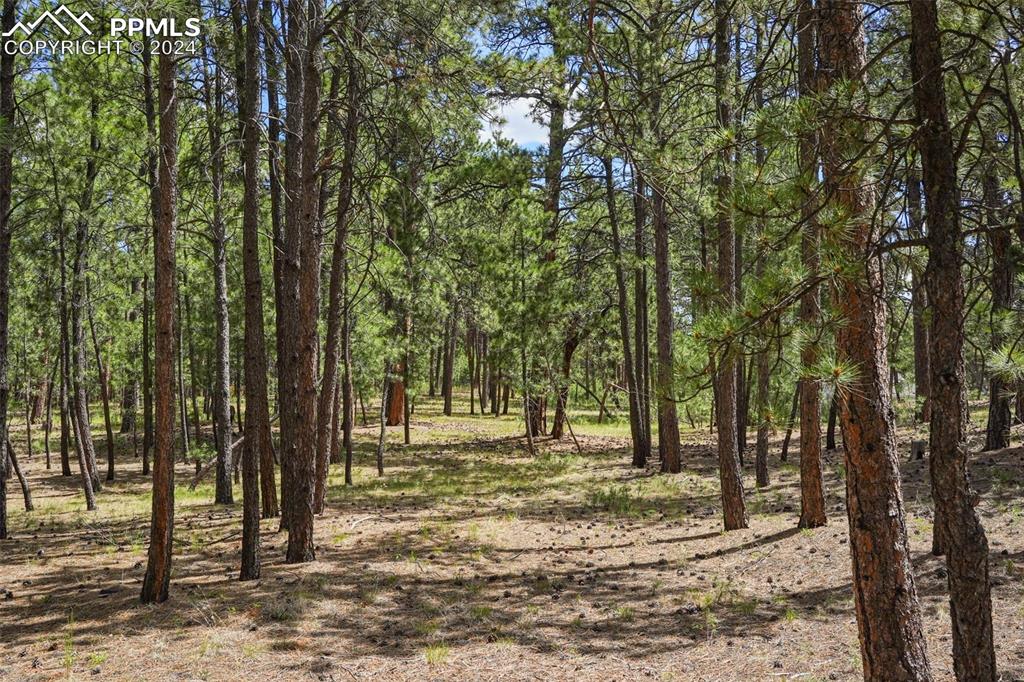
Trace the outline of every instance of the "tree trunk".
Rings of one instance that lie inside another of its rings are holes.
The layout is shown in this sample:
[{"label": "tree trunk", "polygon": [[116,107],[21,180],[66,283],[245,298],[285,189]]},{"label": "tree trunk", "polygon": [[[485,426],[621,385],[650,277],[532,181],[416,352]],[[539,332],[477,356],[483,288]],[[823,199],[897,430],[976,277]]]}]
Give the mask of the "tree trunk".
[{"label": "tree trunk", "polygon": [[786,430],[783,441],[780,454],[780,460],[784,462],[788,460],[788,450],[794,425],[796,421],[797,414],[800,403],[800,383],[798,380],[793,396],[791,408],[788,419],[786,423]]},{"label": "tree trunk", "polygon": [[602,159],[604,172],[606,209],[609,217],[616,281],[620,340],[623,348],[624,366],[629,402],[629,412],[633,455],[632,465],[636,467],[645,467],[648,455],[644,448],[646,442],[640,393],[637,376],[637,367],[632,350],[629,319],[629,305],[622,252],[617,208],[616,203],[612,160],[608,156]]},{"label": "tree trunk", "polygon": [[107,444],[107,466],[106,481],[115,481],[115,456],[114,439],[110,409],[110,375],[109,364],[103,364],[90,301],[87,305],[90,331],[99,379]]},{"label": "tree trunk", "polygon": [[[202,429],[198,399],[200,387],[200,382],[194,338],[195,337],[192,313],[191,297],[188,285],[186,270],[182,275],[182,283],[184,306],[184,314],[180,322],[181,329],[179,336],[184,335],[187,329],[187,344],[188,366],[190,381],[190,391],[192,418],[196,446],[202,442]],[[186,410],[186,395],[183,387],[181,393],[181,409],[184,414]],[[204,414],[209,414],[208,393],[204,388]],[[215,445],[219,436],[215,424],[213,430]],[[180,383],[184,386],[184,372],[182,367]],[[185,352],[183,347],[179,352]]]},{"label": "tree trunk", "polygon": [[[338,379],[338,357],[348,352],[347,329],[348,239],[349,212],[352,202],[356,146],[358,139],[359,109],[359,75],[357,63],[351,50],[345,50],[346,76],[345,98],[346,103],[343,147],[338,192],[334,248],[331,265],[331,280],[328,295],[328,329],[324,363],[324,382],[319,399],[317,421],[317,443],[315,512],[323,513],[327,487],[328,468],[331,462],[327,455],[328,426],[336,421],[334,413],[335,396]],[[356,25],[354,32],[353,47],[357,49],[361,43],[362,29]],[[347,375],[347,355],[342,361]]]},{"label": "tree trunk", "polygon": [[332,418],[330,438],[330,443],[329,460],[331,464],[341,463],[343,459],[341,455],[341,381],[335,381],[335,387],[334,396],[332,402]]},{"label": "tree trunk", "polygon": [[[991,350],[999,355],[1005,342],[1004,328],[1011,313],[1014,277],[1011,247],[1011,233],[1000,226],[1002,200],[999,179],[995,171],[996,161],[989,157],[982,181],[989,249],[992,262],[991,287],[992,294],[991,307]],[[989,406],[984,451],[1008,448],[1012,417],[1010,403],[1013,386],[996,371],[989,379]],[[930,210],[927,217],[933,217]]]},{"label": "tree trunk", "polygon": [[60,418],[60,453],[62,469],[62,476],[72,476],[69,451],[71,446],[71,426],[68,396],[69,376],[69,351],[67,323],[65,275],[63,239],[63,225],[59,225],[59,229],[61,286],[59,305],[60,349],[59,369],[60,375],[59,400]]},{"label": "tree trunk", "polygon": [[767,350],[763,350],[758,353],[756,360],[757,378],[755,400],[757,407],[758,426],[755,449],[755,466],[756,484],[758,488],[766,487],[771,483],[768,468],[768,439],[771,426],[771,418],[769,400],[770,378],[771,377]]},{"label": "tree trunk", "polygon": [[[926,310],[928,306],[927,292],[918,265],[912,259],[911,266],[911,296],[914,361],[915,399],[921,408],[917,416],[920,421],[927,422],[930,418],[930,405],[929,401],[930,385],[929,344]],[[918,171],[912,167],[906,175],[909,237],[914,238],[924,238],[923,224],[920,179]]]},{"label": "tree trunk", "polygon": [[72,403],[73,385],[71,378],[72,368],[70,327],[68,309],[68,287],[66,273],[66,240],[63,219],[58,219],[58,243],[60,270],[60,300],[61,306],[60,317],[62,344],[62,386],[66,387],[65,396],[66,422],[75,441],[75,448],[82,485],[86,500],[87,510],[91,511],[96,508],[95,493],[87,457],[81,443],[77,414]]},{"label": "tree trunk", "polygon": [[442,393],[444,401],[443,414],[447,416],[452,416],[453,376],[453,370],[457,332],[457,323],[458,317],[454,309],[449,316],[446,341],[444,352],[442,376]]},{"label": "tree trunk", "polygon": [[143,287],[143,378],[143,432],[142,455],[142,472],[144,476],[150,474],[150,450],[153,439],[153,409],[152,372],[150,330],[150,311],[148,287],[149,276],[146,272]]},{"label": "tree trunk", "polygon": [[436,374],[434,370],[435,364],[436,348],[432,345],[429,351],[428,376],[428,397],[435,397],[436,391]]},{"label": "tree trunk", "polygon": [[500,392],[501,372],[498,353],[492,350],[492,355],[489,364],[490,371],[489,386],[491,414],[496,417],[500,414]]},{"label": "tree trunk", "polygon": [[634,342],[636,373],[636,383],[639,399],[640,416],[643,434],[642,453],[643,462],[634,462],[634,466],[645,466],[651,454],[652,443],[650,354],[649,333],[649,304],[647,267],[643,264],[647,257],[646,233],[647,211],[647,186],[641,173],[634,166],[634,253],[637,264],[634,269],[634,313],[636,317],[634,328]]},{"label": "tree trunk", "polygon": [[29,374],[28,360],[27,341],[24,345],[23,359],[23,365],[25,381],[24,386],[25,418],[26,440],[26,458],[31,460],[33,453],[33,442],[32,431],[33,417],[32,413],[35,405],[38,401],[31,391],[32,380]]},{"label": "tree trunk", "polygon": [[51,447],[52,413],[53,391],[60,363],[59,359],[53,363],[53,367],[47,387],[43,427],[44,429],[44,446],[46,463],[45,464],[47,472],[51,469]]},{"label": "tree trunk", "polygon": [[[343,464],[346,458],[342,454],[345,427],[350,418],[348,411],[350,407],[350,396],[348,404],[344,400],[344,386],[349,368],[345,362],[346,343],[344,339],[347,332],[347,300],[343,303],[341,315],[342,335],[341,352],[342,364],[340,370],[341,375],[336,382],[336,395],[332,409],[332,428],[331,455],[330,464]],[[347,285],[347,267],[343,275]]]},{"label": "tree trunk", "polygon": [[960,224],[960,194],[945,95],[942,48],[937,5],[934,0],[920,0],[911,4],[911,57],[916,109],[920,126],[918,139],[927,208],[929,259],[926,275],[929,301],[932,307],[930,341],[932,417],[930,423],[930,471],[942,546],[946,551],[951,607],[954,668],[958,680],[997,680],[993,638],[987,537],[974,508],[976,497],[970,486],[965,417],[967,413],[963,351],[964,286],[961,271],[963,260],[963,236]]},{"label": "tree trunk", "polygon": [[98,117],[98,101],[94,96],[90,103],[90,155],[85,164],[85,184],[79,205],[81,215],[76,219],[75,244],[71,288],[72,389],[72,404],[77,432],[78,449],[83,450],[94,492],[99,492],[102,488],[97,466],[95,450],[91,431],[86,388],[86,376],[87,356],[84,327],[87,259],[90,238],[90,226],[88,214],[91,210],[95,180],[98,174],[97,158],[100,145],[96,128]]},{"label": "tree trunk", "polygon": [[830,451],[837,450],[835,437],[838,406],[838,392],[833,392],[828,413],[828,425],[826,435],[826,448]]},{"label": "tree trunk", "polygon": [[[347,486],[353,485],[352,471],[353,457],[353,445],[352,434],[354,418],[354,412],[351,339],[352,318],[351,313],[351,301],[346,297],[343,308],[342,345],[343,372],[342,379],[342,407],[343,411],[342,428],[342,441],[345,452],[345,482]],[[346,285],[342,288],[347,289],[348,270],[346,266],[344,274]]]},{"label": "tree trunk", "polygon": [[[725,530],[747,528],[738,445],[738,414],[737,372],[734,348],[728,345],[718,363],[716,415],[718,432],[718,452],[724,526]],[[731,204],[733,161],[733,149],[727,145],[720,153],[717,186],[717,217],[718,283],[725,315],[733,315],[736,304],[736,236],[733,224]],[[717,124],[725,131],[732,126],[732,105],[728,92],[729,64],[731,57],[730,26],[731,21],[727,0],[715,0],[715,84],[717,111]],[[663,360],[659,355],[659,369]]]},{"label": "tree trunk", "polygon": [[384,476],[384,449],[386,434],[386,407],[389,389],[390,385],[388,380],[387,365],[385,365],[385,376],[382,384],[382,388],[379,413],[379,426],[378,439],[375,453],[378,477]]},{"label": "tree trunk", "polygon": [[[37,390],[25,398],[28,402],[26,408],[29,414],[28,419],[29,425],[35,424],[39,419],[42,414],[45,407],[45,399],[48,385],[45,378],[41,379]],[[42,367],[44,371],[49,359],[44,354],[42,358]],[[27,385],[26,390],[30,389]]]},{"label": "tree trunk", "polygon": [[574,320],[569,324],[569,330],[563,342],[561,370],[557,389],[555,414],[551,434],[553,439],[560,440],[564,435],[571,369],[572,357],[581,340],[578,322]]},{"label": "tree trunk", "polygon": [[[10,213],[12,201],[13,167],[13,133],[0,138],[0,435],[6,435],[8,428],[8,403],[10,396],[10,388],[8,372],[10,286],[9,282],[12,229],[10,222]],[[5,50],[0,53],[0,121],[14,122],[14,57]],[[7,509],[7,455],[0,452],[0,539],[8,538]],[[13,32],[16,12],[16,0],[4,0],[0,21],[0,26],[4,33]]]},{"label": "tree trunk", "polygon": [[[757,429],[755,448],[755,468],[756,484],[758,488],[767,487],[770,483],[768,464],[768,439],[773,419],[770,403],[770,388],[771,370],[768,354],[770,345],[767,343],[758,351],[755,358],[756,383],[755,394]],[[758,138],[755,145],[755,161],[758,175],[762,174],[766,161],[766,150],[762,140]],[[754,86],[755,104],[759,113],[764,109],[764,90],[761,79],[757,79]],[[762,26],[760,21],[755,21],[755,58],[760,59],[762,52]],[[762,255],[757,258],[756,272],[758,277],[763,277],[767,266],[767,257]],[[759,236],[765,235],[765,219],[757,218],[756,223]],[[779,330],[779,321],[777,318],[772,322],[778,336]],[[742,71],[742,60],[737,59],[737,67]],[[739,40],[740,27],[737,32]]]},{"label": "tree trunk", "polygon": [[[177,309],[177,320],[183,320],[176,326],[177,334],[175,346],[176,352],[177,370],[176,375],[177,379],[178,401],[179,408],[178,416],[181,435],[181,451],[183,464],[188,462],[190,452],[189,441],[189,431],[185,385],[184,356],[184,330],[187,325],[191,329],[189,324],[190,316],[182,314],[181,298],[180,293],[176,289]],[[184,287],[187,291],[187,281],[183,272]]]},{"label": "tree trunk", "polygon": [[[403,386],[410,386],[412,378],[411,374],[412,358],[410,349],[412,344],[412,318],[411,313],[407,312],[405,316],[405,350],[403,364]],[[411,445],[411,426],[412,400],[410,396],[406,395],[403,401],[403,440],[405,445]]]},{"label": "tree trunk", "polygon": [[482,416],[488,411],[489,405],[489,395],[491,364],[491,360],[488,350],[488,334],[480,331],[478,335],[479,343],[478,383],[480,412]]},{"label": "tree trunk", "polygon": [[[350,49],[345,51],[347,73],[346,96],[346,114],[336,217],[336,224],[328,295],[327,318],[327,334],[324,350],[324,378],[319,398],[317,424],[317,465],[315,499],[315,511],[322,514],[326,492],[329,460],[328,441],[333,431],[329,426],[335,421],[333,406],[338,378],[338,358],[344,351],[342,337],[345,333],[343,314],[347,298],[348,236],[354,182],[355,160],[358,139],[360,88],[358,64]],[[354,29],[353,46],[356,50],[361,43],[362,29],[358,26]]]},{"label": "tree trunk", "polygon": [[466,350],[468,371],[470,382],[469,398],[470,408],[470,415],[475,414],[475,394],[476,386],[475,363],[476,335],[476,331],[471,322],[467,318],[466,343]]},{"label": "tree trunk", "polygon": [[668,224],[665,197],[659,181],[652,181],[653,196],[652,200],[655,241],[655,259],[657,318],[657,392],[659,439],[659,453],[662,463],[662,472],[677,473],[681,470],[681,452],[674,389],[673,316],[671,298],[671,276],[669,258]]},{"label": "tree trunk", "polygon": [[405,391],[405,385],[402,379],[404,371],[404,362],[392,366],[388,374],[389,387],[387,393],[387,405],[385,409],[385,420],[387,426],[395,426],[404,424],[405,404],[406,400]]},{"label": "tree trunk", "polygon": [[[825,508],[820,425],[820,384],[811,374],[818,361],[817,340],[806,340],[801,347],[802,376],[800,380],[800,457],[801,509],[798,528],[813,528],[825,525],[828,521]],[[818,168],[816,151],[817,141],[813,129],[801,132],[798,147],[798,167],[804,192],[800,213],[802,225],[801,248],[802,263],[809,277],[817,279],[819,272],[819,228],[815,203]],[[812,0],[802,0],[798,12],[798,52],[800,97],[807,98],[814,97],[814,51],[816,27]],[[818,285],[815,281],[801,296],[799,314],[802,325],[808,329],[817,329],[821,324],[821,310]]]},{"label": "tree trunk", "polygon": [[[750,386],[746,359],[741,347],[735,357],[736,383],[736,425],[738,469],[742,485],[742,473],[745,463],[744,458],[747,442],[747,434]],[[732,196],[727,200],[731,226],[734,236],[733,298],[732,305],[733,310],[743,308],[743,232],[736,228]],[[734,48],[736,56],[732,82],[732,97],[728,104],[737,107],[741,107],[741,94],[740,89],[744,73],[742,46],[743,32],[743,18],[741,14],[729,31],[734,40]],[[727,150],[732,152],[730,163],[724,166],[734,173],[741,166],[744,143],[742,126],[731,132],[736,135],[734,145],[723,151],[723,158]],[[725,11],[730,15],[736,10],[734,5],[729,5]],[[754,77],[752,81],[761,81],[762,79]],[[729,44],[728,37],[725,44]]]},{"label": "tree trunk", "polygon": [[174,498],[174,445],[175,399],[174,395],[176,268],[175,251],[177,196],[177,113],[176,80],[174,56],[162,54],[159,58],[159,105],[160,115],[159,138],[159,220],[156,225],[154,246],[155,276],[154,308],[155,316],[155,430],[153,474],[152,515],[147,566],[141,594],[142,603],[164,602],[168,598],[173,542]]},{"label": "tree trunk", "polygon": [[[276,18],[272,0],[263,0],[263,19],[268,107],[268,161],[271,196],[271,216],[274,233],[273,256],[277,382],[276,401],[280,422],[279,441],[281,530],[289,528],[292,505],[290,498],[293,489],[292,464],[294,459],[296,382],[294,348],[289,339],[297,328],[296,314],[298,299],[297,270],[299,257],[298,242],[289,233],[289,225],[297,220],[294,216],[297,201],[287,202],[288,197],[295,197],[301,180],[301,154],[296,137],[301,131],[301,57],[288,53],[292,46],[283,46],[284,80],[278,63],[277,52],[290,19],[287,15]],[[278,88],[283,81],[286,85],[287,121],[281,111]],[[289,130],[282,146],[281,134]]]},{"label": "tree trunk", "polygon": [[127,382],[122,388],[122,395],[121,406],[122,410],[119,433],[124,434],[135,432],[136,424],[136,411],[138,406],[139,390],[139,386],[137,381],[133,379]]},{"label": "tree trunk", "polygon": [[293,310],[284,321],[287,325],[286,352],[289,367],[281,402],[282,434],[282,461],[291,463],[282,479],[287,491],[284,519],[289,532],[286,563],[311,562],[315,557],[313,530],[316,482],[318,333],[322,228],[320,221],[318,185],[321,59],[323,0],[313,0],[309,3],[290,3],[287,8],[287,36],[285,54],[288,105],[286,110],[285,179],[286,192],[284,286],[287,304]]},{"label": "tree trunk", "polygon": [[441,389],[441,378],[444,354],[447,346],[447,319],[442,329],[442,338],[441,342],[436,348],[434,354],[434,361],[431,380],[435,386],[435,392],[431,396],[436,395],[436,391]]},{"label": "tree trunk", "polygon": [[244,387],[246,395],[246,421],[249,431],[243,445],[242,460],[243,510],[240,580],[257,580],[261,574],[260,517],[267,518],[276,515],[277,507],[274,479],[273,444],[270,429],[270,419],[267,395],[267,363],[264,334],[262,278],[259,247],[260,192],[259,155],[261,128],[259,111],[260,87],[260,48],[262,21],[258,0],[245,0],[244,70],[241,102],[243,193],[242,252],[244,279]]},{"label": "tree trunk", "polygon": [[[148,45],[144,40],[143,65],[144,105],[147,128],[147,178],[150,194],[150,213],[152,233],[154,237],[161,216],[159,202],[157,137],[156,120],[156,109],[152,73],[152,56]],[[151,353],[153,346],[150,338],[152,333],[151,325],[149,283],[149,272],[144,270],[142,291],[143,301],[143,450],[142,472],[144,476],[150,474],[150,450],[154,442],[153,371]]]},{"label": "tree trunk", "polygon": [[838,86],[845,92],[826,109],[821,138],[826,196],[845,217],[843,232],[835,236],[845,252],[858,263],[837,277],[837,311],[844,321],[835,334],[839,362],[858,368],[840,392],[840,418],[846,448],[847,506],[853,570],[853,586],[865,680],[931,680],[931,675],[906,532],[900,476],[888,382],[886,306],[882,296],[881,257],[877,250],[879,231],[873,223],[875,188],[864,164],[855,162],[870,144],[858,97],[844,93],[865,88],[866,50],[862,7],[847,0],[819,0],[818,21],[821,84],[825,93]]},{"label": "tree trunk", "polygon": [[[209,42],[204,48],[204,55],[209,63],[204,63],[203,92],[210,149],[209,179],[212,196],[212,219],[210,225],[210,237],[213,249],[213,305],[215,324],[214,373],[214,436],[216,452],[215,504],[233,504],[232,473],[232,442],[230,390],[231,379],[230,360],[230,328],[227,285],[227,234],[223,216],[224,152],[221,126],[224,110],[220,69],[213,46]],[[193,375],[192,390],[195,396],[195,379]]]}]

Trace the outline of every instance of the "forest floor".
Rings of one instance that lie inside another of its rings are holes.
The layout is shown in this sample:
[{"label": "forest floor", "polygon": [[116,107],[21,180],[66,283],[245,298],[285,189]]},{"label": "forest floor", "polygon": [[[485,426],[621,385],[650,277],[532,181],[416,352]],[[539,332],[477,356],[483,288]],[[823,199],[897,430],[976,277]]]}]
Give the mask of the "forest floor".
[{"label": "forest floor", "polygon": [[[573,425],[580,442],[540,440],[538,457],[529,457],[515,417],[443,416],[430,401],[414,414],[411,446],[401,446],[401,428],[390,429],[385,478],[378,479],[373,464],[374,428],[358,429],[356,487],[345,489],[337,466],[332,472],[327,513],[316,521],[317,561],[300,567],[283,564],[285,538],[274,519],[263,522],[264,574],[258,582],[238,582],[240,507],[214,507],[210,483],[188,491],[193,465],[178,464],[174,570],[169,603],[144,607],[137,602],[146,560],[149,483],[130,451],[131,439],[120,440],[119,478],[99,496],[99,511],[86,514],[77,478],[45,470],[40,454],[26,461],[23,432],[15,444],[30,479],[37,511],[24,514],[16,479],[9,482],[12,539],[0,544],[0,679],[248,680],[859,680],[860,657],[852,599],[841,452],[827,454],[828,527],[799,532],[798,446],[789,462],[778,462],[779,442],[772,443],[772,486],[755,493],[749,460],[745,480],[750,529],[721,533],[718,477],[712,437],[707,431],[685,433],[685,472],[672,476],[630,468],[626,423],[596,425],[593,415],[579,414]],[[975,455],[973,473],[989,538],[997,655],[1003,680],[1024,680],[1024,449]],[[933,668],[938,679],[952,679],[948,603],[943,561],[930,555],[932,526],[926,462],[904,459],[904,489],[915,570]]]}]

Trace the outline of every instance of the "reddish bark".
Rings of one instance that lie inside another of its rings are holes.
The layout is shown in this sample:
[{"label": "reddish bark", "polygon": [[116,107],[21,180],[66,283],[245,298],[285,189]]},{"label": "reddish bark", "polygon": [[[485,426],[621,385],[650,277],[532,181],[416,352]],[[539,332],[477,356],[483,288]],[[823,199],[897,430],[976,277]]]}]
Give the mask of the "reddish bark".
[{"label": "reddish bark", "polygon": [[[820,389],[818,381],[812,377],[803,377],[800,381],[800,435],[801,516],[797,525],[801,528],[819,527],[826,524],[823,477],[821,462]],[[802,233],[801,248],[803,264],[811,278],[817,278],[819,266],[819,229],[811,186],[817,176],[816,136],[812,130],[801,133],[798,145],[798,165],[802,181],[806,186],[801,209]],[[802,0],[798,12],[798,50],[800,97],[809,97],[813,94],[815,25],[812,0]],[[805,328],[813,328],[821,323],[819,287],[813,283],[801,297],[799,315]],[[816,344],[808,341],[801,350],[801,362],[806,373],[818,361]]]},{"label": "reddish bark", "polygon": [[866,53],[862,6],[847,0],[819,0],[818,13],[820,75],[826,95],[821,144],[826,196],[845,217],[843,233],[836,235],[851,260],[837,278],[836,304],[844,323],[836,332],[838,358],[844,365],[856,368],[840,396],[840,417],[846,449],[847,504],[855,602],[865,680],[931,680],[931,676],[906,532],[899,466],[888,381],[886,306],[882,295],[882,269],[877,247],[880,232],[874,222],[875,188],[862,163],[856,162],[870,143],[859,96],[849,92],[865,89]]},{"label": "reddish bark", "polygon": [[405,400],[405,386],[403,381],[397,377],[401,376],[404,366],[400,363],[392,368],[391,377],[389,380],[390,384],[387,393],[387,405],[385,409],[386,419],[386,426],[395,426],[404,424]]},{"label": "reddish bark", "polygon": [[154,247],[155,285],[154,300],[155,334],[155,427],[152,511],[147,567],[141,594],[142,603],[163,602],[168,598],[173,542],[174,500],[174,445],[175,411],[174,367],[175,359],[175,266],[175,246],[177,187],[177,108],[175,63],[173,55],[161,55],[159,59],[159,95],[160,115],[159,154],[159,220],[156,225]]}]

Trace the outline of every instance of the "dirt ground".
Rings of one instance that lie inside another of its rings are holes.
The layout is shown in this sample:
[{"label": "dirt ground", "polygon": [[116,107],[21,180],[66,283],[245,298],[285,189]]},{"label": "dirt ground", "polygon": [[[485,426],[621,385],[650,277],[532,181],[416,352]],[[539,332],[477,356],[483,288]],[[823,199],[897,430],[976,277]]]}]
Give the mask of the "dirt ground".
[{"label": "dirt ground", "polygon": [[[31,461],[15,438],[38,510],[24,514],[16,479],[9,482],[12,539],[0,544],[0,680],[238,680],[851,680],[860,678],[860,656],[852,602],[841,452],[826,456],[829,526],[811,531],[796,530],[799,506],[797,446],[788,462],[778,462],[779,443],[772,444],[772,486],[755,493],[750,461],[745,476],[750,529],[723,534],[713,440],[706,431],[685,433],[685,472],[675,476],[630,468],[626,424],[600,425],[584,414],[573,425],[580,443],[541,441],[536,459],[527,454],[514,417],[440,416],[431,402],[414,414],[411,446],[401,446],[401,428],[389,434],[386,477],[378,479],[372,464],[373,428],[359,429],[355,488],[344,488],[340,471],[332,471],[328,510],[316,523],[317,561],[300,567],[283,564],[285,538],[274,519],[263,522],[263,579],[239,583],[240,507],[215,507],[210,483],[188,491],[193,465],[178,464],[174,570],[169,603],[153,607],[139,605],[149,515],[148,482],[130,451],[131,439],[119,440],[119,480],[100,493],[98,512],[86,513],[77,478],[45,470],[38,441]],[[1010,449],[974,456],[974,478],[989,539],[997,654],[1002,679],[1024,681],[1024,449]],[[933,669],[938,679],[952,679],[948,603],[943,561],[929,555],[932,531],[926,460],[904,463],[904,490],[916,573]]]}]

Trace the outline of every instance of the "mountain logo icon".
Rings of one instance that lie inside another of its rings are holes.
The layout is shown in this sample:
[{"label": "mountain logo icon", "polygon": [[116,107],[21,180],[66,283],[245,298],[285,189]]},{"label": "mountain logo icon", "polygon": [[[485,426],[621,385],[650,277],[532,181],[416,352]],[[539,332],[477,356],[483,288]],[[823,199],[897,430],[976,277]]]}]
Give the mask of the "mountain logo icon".
[{"label": "mountain logo icon", "polygon": [[[60,5],[54,11],[46,10],[33,21],[26,24],[19,20],[9,31],[3,32],[2,37],[11,37],[20,30],[27,37],[32,35],[43,23],[47,21],[61,31],[66,36],[71,36],[71,31],[68,26],[75,25],[87,35],[91,35],[91,31],[84,22],[84,20],[93,21],[93,16],[87,11],[78,16],[64,5]],[[63,20],[57,17],[62,16]]]}]

